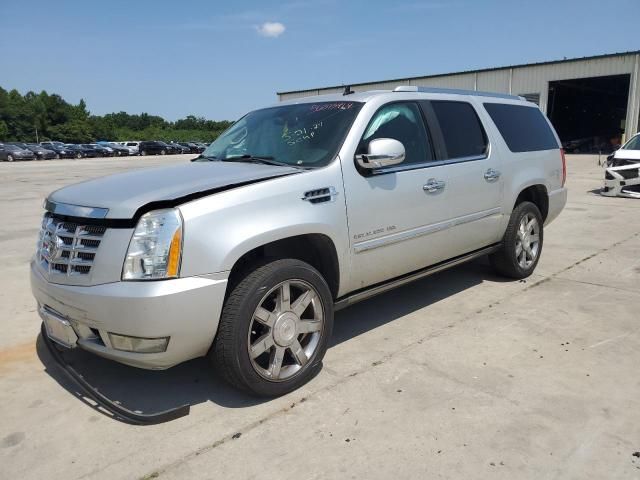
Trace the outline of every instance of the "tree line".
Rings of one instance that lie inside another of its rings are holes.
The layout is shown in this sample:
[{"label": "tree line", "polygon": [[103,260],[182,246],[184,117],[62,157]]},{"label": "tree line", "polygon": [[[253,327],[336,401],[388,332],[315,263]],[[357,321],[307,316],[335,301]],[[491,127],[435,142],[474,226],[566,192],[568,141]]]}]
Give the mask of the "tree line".
[{"label": "tree line", "polygon": [[64,100],[59,94],[49,94],[45,91],[38,93],[30,91],[23,95],[15,89],[7,91],[0,86],[0,141],[33,142],[51,140],[69,143],[88,143],[101,140],[115,141],[134,140],[194,141],[211,142],[232,124],[228,121],[215,121],[191,115],[173,122],[167,121],[161,117],[145,113],[132,115],[125,112],[113,113],[102,115],[91,115],[83,99],[76,106]]}]

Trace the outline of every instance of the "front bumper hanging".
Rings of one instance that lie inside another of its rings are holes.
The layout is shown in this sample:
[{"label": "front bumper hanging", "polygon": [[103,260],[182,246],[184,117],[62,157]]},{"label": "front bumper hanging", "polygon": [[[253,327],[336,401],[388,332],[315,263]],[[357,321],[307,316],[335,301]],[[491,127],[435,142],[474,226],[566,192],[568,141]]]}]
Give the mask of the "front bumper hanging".
[{"label": "front bumper hanging", "polygon": [[87,397],[93,400],[100,407],[112,414],[115,419],[128,423],[138,425],[151,425],[163,423],[188,415],[190,412],[190,405],[186,404],[175,408],[151,414],[138,413],[128,409],[111,400],[98,391],[99,390],[84,379],[84,377],[65,361],[58,348],[50,339],[43,322],[41,326],[41,336],[49,352],[57,365],[67,377],[81,389]]},{"label": "front bumper hanging", "polygon": [[640,198],[640,162],[636,163],[627,163],[616,166],[608,166],[605,170],[605,176],[604,187],[600,193],[606,196],[617,196],[631,198]]}]

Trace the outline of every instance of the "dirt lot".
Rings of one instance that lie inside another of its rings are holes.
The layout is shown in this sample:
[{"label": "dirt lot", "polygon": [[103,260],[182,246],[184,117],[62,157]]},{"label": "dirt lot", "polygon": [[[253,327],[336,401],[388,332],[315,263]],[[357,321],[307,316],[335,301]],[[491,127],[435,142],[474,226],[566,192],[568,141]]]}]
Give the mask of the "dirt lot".
[{"label": "dirt lot", "polygon": [[188,156],[0,164],[0,258],[3,274],[0,280],[0,477],[25,479],[126,478],[396,478],[613,479],[640,478],[640,419],[640,200],[601,197],[591,192],[601,185],[602,171],[591,156],[568,159],[570,197],[565,211],[547,230],[542,258],[535,275],[524,282],[508,282],[494,276],[484,262],[471,263],[370,300],[337,314],[333,341],[321,373],[304,388],[278,400],[260,401],[240,395],[211,376],[204,360],[193,361],[164,372],[147,372],[111,363],[77,351],[72,355],[73,364],[105,393],[133,409],[158,411],[187,402],[193,405],[190,416],[152,427],[129,426],[109,418],[82,401],[56,369],[38,337],[40,323],[28,285],[28,261],[34,248],[44,194],[62,185],[126,169],[186,161]]}]

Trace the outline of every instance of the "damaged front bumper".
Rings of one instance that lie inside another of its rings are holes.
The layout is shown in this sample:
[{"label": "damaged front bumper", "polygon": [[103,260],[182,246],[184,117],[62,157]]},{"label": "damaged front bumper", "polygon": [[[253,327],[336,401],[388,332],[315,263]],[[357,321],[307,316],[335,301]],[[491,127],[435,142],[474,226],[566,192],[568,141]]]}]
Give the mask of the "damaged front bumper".
[{"label": "damaged front bumper", "polygon": [[640,198],[640,162],[620,164],[616,166],[610,166],[605,169],[605,174],[604,187],[600,192],[602,195],[614,197]]}]

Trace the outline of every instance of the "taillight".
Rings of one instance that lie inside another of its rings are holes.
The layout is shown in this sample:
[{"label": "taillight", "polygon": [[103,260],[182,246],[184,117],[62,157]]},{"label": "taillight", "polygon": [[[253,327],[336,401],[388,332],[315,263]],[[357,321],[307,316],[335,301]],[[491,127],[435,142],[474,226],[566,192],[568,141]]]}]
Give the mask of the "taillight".
[{"label": "taillight", "polygon": [[560,149],[562,164],[562,182],[561,186],[564,187],[566,180],[567,175],[566,162],[565,154],[564,149]]}]

